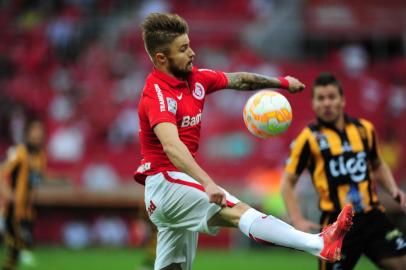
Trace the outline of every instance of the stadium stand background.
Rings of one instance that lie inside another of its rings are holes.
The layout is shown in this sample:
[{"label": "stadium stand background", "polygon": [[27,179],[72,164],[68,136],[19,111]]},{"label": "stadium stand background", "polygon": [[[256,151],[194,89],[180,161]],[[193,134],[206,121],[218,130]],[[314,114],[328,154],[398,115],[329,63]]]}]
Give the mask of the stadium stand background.
[{"label": "stadium stand background", "polygon": [[[291,1],[241,0],[171,1],[89,0],[29,1],[1,1],[0,11],[0,157],[4,157],[8,146],[22,139],[22,125],[28,117],[35,116],[43,120],[47,126],[49,168],[64,180],[41,193],[39,219],[37,235],[43,242],[59,242],[63,237],[61,231],[67,223],[85,219],[93,225],[101,217],[118,215],[122,218],[134,245],[140,242],[143,225],[136,220],[131,208],[142,199],[142,187],[133,182],[132,175],[140,160],[136,109],[145,76],[151,69],[151,64],[144,50],[139,30],[139,23],[145,15],[152,11],[170,11],[184,16],[189,23],[192,46],[197,54],[195,65],[228,71],[252,71],[276,76],[289,74],[302,80],[308,87],[308,91],[299,95],[286,94],[292,105],[294,120],[289,130],[280,137],[266,140],[256,139],[245,129],[242,118],[242,108],[250,93],[220,92],[209,96],[204,115],[201,149],[198,157],[205,169],[222,185],[229,186],[244,199],[259,205],[276,209],[283,215],[278,194],[278,176],[286,158],[291,140],[313,116],[310,105],[311,81],[319,72],[328,70],[336,74],[343,84],[347,102],[347,110],[351,115],[369,118],[376,126],[384,155],[402,186],[406,183],[406,53],[406,3],[400,0],[376,1],[342,1],[338,4],[319,0]],[[106,196],[93,196],[88,190],[97,191]],[[56,211],[57,207],[65,208],[66,214]],[[399,222],[405,224],[404,217],[397,216]],[[78,215],[76,209],[82,206],[84,210]],[[106,210],[102,212],[93,211],[96,207]],[[53,216],[44,220],[41,216]]]}]

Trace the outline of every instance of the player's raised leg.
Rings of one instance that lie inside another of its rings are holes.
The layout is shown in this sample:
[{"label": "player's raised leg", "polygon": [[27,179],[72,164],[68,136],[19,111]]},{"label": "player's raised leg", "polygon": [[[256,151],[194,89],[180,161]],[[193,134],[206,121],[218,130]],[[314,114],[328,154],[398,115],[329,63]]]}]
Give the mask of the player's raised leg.
[{"label": "player's raised leg", "polygon": [[329,226],[319,234],[311,234],[300,231],[288,224],[270,215],[267,215],[256,210],[243,203],[239,203],[233,207],[224,208],[209,221],[209,226],[225,226],[238,227],[248,237],[262,244],[274,244],[299,250],[304,251],[329,261],[335,261],[341,259],[341,247],[343,238],[350,228],[352,224],[353,211],[350,205],[344,207],[336,222]]}]

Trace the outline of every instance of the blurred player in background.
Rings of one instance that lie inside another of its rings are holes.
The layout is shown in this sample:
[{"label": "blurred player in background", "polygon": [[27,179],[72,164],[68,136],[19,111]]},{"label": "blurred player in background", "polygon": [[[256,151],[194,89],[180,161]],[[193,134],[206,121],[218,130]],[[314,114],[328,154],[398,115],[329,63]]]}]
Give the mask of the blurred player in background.
[{"label": "blurred player in background", "polygon": [[[404,192],[398,187],[390,170],[380,156],[377,137],[372,124],[366,120],[357,118],[352,118],[344,113],[345,102],[343,90],[338,80],[332,75],[328,73],[322,73],[314,81],[312,93],[312,105],[317,117],[316,122],[309,125],[300,133],[292,145],[292,150],[285,169],[282,184],[282,192],[289,215],[295,228],[304,231],[324,227],[336,219],[343,206],[349,203],[353,206],[355,213],[353,226],[344,239],[342,250],[342,260],[334,263],[320,261],[320,269],[353,269],[363,253],[378,266],[385,269],[406,269],[406,239],[399,230],[395,228],[384,214],[376,193],[375,180],[380,183],[393,198],[398,201],[402,209],[406,209],[406,200]],[[294,192],[294,187],[300,175],[307,167],[320,198],[319,206],[322,212],[319,225],[306,220],[301,213],[297,198]]]},{"label": "blurred player in background", "polygon": [[195,54],[191,48],[188,35],[188,25],[184,19],[176,15],[160,13],[152,13],[143,21],[142,28],[144,45],[154,65],[154,69],[147,78],[139,104],[138,111],[140,122],[140,140],[143,159],[135,175],[135,179],[140,183],[145,185],[145,198],[146,208],[151,220],[158,228],[157,245],[157,255],[154,269],[191,269],[197,246],[198,231],[215,235],[219,226],[237,227],[248,237],[262,243],[272,243],[308,252],[325,259],[334,261],[340,258],[340,246],[344,235],[351,225],[352,213],[351,206],[345,208],[336,223],[320,234],[310,234],[299,231],[272,216],[259,212],[239,200],[217,185],[211,177],[199,166],[194,158],[199,145],[199,141],[203,107],[206,95],[225,88],[250,91],[269,87],[286,89],[292,93],[302,91],[305,86],[293,77],[274,78],[246,72],[228,73],[206,69],[198,69],[192,66]]},{"label": "blurred player in background", "polygon": [[34,258],[30,251],[33,246],[33,223],[35,215],[33,207],[34,191],[42,180],[46,164],[46,160],[44,148],[44,140],[45,136],[43,124],[40,121],[34,120],[27,123],[24,143],[13,146],[8,150],[6,161],[2,165],[0,171],[0,189],[4,204],[3,208],[5,220],[5,241],[6,253],[2,268],[4,270],[16,269],[19,259],[25,263],[31,265],[35,264]]},{"label": "blurred player in background", "polygon": [[157,236],[157,229],[155,225],[150,221],[148,217],[147,212],[143,212],[143,218],[145,221],[147,225],[148,230],[147,237],[146,241],[143,246],[144,248],[144,256],[141,262],[141,263],[140,267],[136,269],[138,270],[151,270],[154,268],[154,264],[156,256]]}]

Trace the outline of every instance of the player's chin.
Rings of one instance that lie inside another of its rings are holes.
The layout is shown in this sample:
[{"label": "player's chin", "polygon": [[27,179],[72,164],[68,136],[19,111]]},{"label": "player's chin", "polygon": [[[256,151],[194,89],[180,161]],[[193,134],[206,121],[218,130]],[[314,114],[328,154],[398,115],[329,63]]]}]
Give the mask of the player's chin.
[{"label": "player's chin", "polygon": [[193,63],[189,62],[191,63],[188,63],[186,67],[186,71],[191,72],[193,68]]},{"label": "player's chin", "polygon": [[192,71],[193,67],[192,66],[188,67],[190,66],[187,67],[181,71],[183,72],[182,73],[185,75],[189,75]]},{"label": "player's chin", "polygon": [[332,124],[336,122],[337,118],[337,116],[336,115],[328,114],[323,114],[321,117],[322,120],[327,123],[331,123]]}]

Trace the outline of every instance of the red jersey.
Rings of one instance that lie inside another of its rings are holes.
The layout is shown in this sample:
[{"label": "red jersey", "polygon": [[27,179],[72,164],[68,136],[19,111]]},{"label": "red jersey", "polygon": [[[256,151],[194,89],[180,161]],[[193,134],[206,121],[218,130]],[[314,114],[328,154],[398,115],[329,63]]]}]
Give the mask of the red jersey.
[{"label": "red jersey", "polygon": [[134,176],[135,180],[144,185],[146,176],[158,173],[164,171],[178,171],[165,154],[162,145],[153,130],[154,126],[163,122],[169,122],[175,124],[178,129],[180,139],[187,147],[194,157],[199,145],[202,113],[206,95],[211,93],[217,90],[226,88],[228,81],[224,73],[207,69],[198,69],[194,67],[191,73],[186,81],[182,81],[155,69],[148,75],[138,107],[138,111],[140,126],[139,137],[140,135],[141,152],[143,159]]}]

